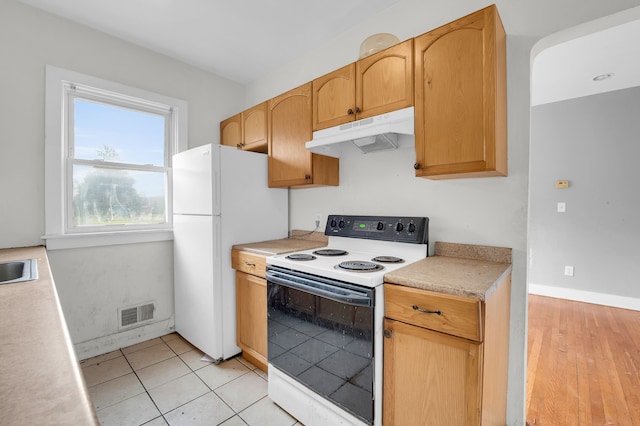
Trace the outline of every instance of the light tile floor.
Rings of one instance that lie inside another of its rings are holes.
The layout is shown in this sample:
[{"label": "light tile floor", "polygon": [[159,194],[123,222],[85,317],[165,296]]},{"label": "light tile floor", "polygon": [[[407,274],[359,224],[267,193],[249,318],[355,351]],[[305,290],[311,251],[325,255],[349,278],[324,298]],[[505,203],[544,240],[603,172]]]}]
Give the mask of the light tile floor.
[{"label": "light tile floor", "polygon": [[302,425],[271,401],[267,395],[267,375],[241,357],[232,358],[217,365],[201,360],[203,354],[179,335],[174,333],[82,361],[80,364],[101,425],[150,426],[168,425],[283,426]]}]

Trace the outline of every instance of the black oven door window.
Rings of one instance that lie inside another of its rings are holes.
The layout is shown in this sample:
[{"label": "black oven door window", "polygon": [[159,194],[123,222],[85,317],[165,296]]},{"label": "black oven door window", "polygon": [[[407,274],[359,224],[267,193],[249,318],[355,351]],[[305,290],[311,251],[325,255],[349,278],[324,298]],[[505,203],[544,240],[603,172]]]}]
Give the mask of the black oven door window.
[{"label": "black oven door window", "polygon": [[306,288],[307,280],[299,280],[291,285],[278,278],[270,278],[268,273],[268,355],[269,363],[317,393],[370,424],[373,420],[373,331],[374,313],[373,304],[374,290],[342,283],[350,288],[330,288],[325,285],[327,280],[318,287]]}]

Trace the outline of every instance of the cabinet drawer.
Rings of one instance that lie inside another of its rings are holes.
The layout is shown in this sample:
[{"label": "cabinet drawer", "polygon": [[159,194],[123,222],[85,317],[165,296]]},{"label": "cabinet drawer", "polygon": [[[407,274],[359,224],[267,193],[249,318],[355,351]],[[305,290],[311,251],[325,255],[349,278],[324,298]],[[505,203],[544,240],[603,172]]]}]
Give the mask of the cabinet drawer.
[{"label": "cabinet drawer", "polygon": [[389,318],[441,332],[481,342],[483,338],[482,333],[482,302],[476,299],[468,298],[397,285],[384,284],[385,296],[385,316]]},{"label": "cabinet drawer", "polygon": [[265,278],[266,269],[266,256],[238,250],[232,250],[232,268],[238,271]]}]

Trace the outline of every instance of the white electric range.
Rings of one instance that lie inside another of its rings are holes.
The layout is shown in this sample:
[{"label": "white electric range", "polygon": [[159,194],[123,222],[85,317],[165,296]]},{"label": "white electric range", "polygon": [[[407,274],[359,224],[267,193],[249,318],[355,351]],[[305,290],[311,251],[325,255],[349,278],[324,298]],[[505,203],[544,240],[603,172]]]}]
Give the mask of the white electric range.
[{"label": "white electric range", "polygon": [[269,393],[271,399],[307,426],[319,425],[382,425],[382,371],[384,299],[383,285],[385,274],[424,258],[428,255],[428,217],[402,217],[330,215],[324,231],[328,238],[327,247],[274,256],[267,258]]}]

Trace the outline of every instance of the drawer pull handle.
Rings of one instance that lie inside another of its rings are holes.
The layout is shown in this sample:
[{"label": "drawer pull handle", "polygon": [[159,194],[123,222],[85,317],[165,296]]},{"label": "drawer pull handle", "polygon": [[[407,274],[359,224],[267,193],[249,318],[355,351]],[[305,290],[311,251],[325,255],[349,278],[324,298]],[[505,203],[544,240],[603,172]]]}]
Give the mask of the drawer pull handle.
[{"label": "drawer pull handle", "polygon": [[412,309],[426,314],[433,314],[442,315],[442,311],[438,310],[434,311],[420,308],[419,306],[413,304]]},{"label": "drawer pull handle", "polygon": [[250,263],[246,261],[244,262],[246,266],[253,267],[257,266],[256,265],[255,263]]}]

